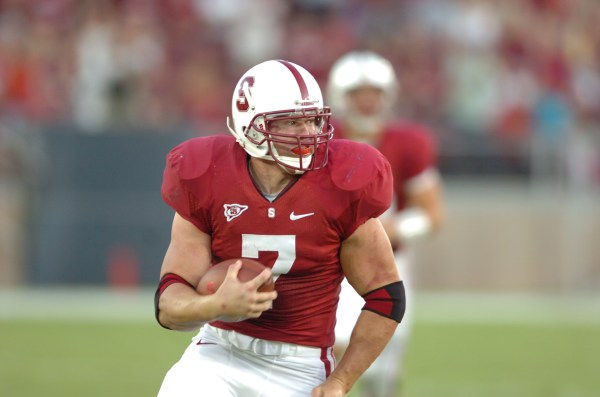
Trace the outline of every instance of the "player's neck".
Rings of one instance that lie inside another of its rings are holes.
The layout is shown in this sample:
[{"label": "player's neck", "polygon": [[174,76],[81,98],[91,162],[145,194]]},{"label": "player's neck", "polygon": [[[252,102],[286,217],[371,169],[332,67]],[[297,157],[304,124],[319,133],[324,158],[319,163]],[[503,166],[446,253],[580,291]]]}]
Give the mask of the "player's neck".
[{"label": "player's neck", "polygon": [[345,137],[352,140],[369,144],[373,146],[377,147],[381,140],[383,131],[368,132],[360,131],[356,131],[350,129],[346,131]]},{"label": "player's neck", "polygon": [[384,129],[384,125],[374,124],[369,127],[371,128],[358,128],[351,123],[347,123],[343,126],[345,137],[349,139],[369,144],[377,147],[383,135]]},{"label": "player's neck", "polygon": [[288,186],[288,184],[297,178],[297,176],[287,173],[273,161],[264,160],[251,157],[248,166],[250,175],[257,186],[264,195],[274,195],[278,194]]}]

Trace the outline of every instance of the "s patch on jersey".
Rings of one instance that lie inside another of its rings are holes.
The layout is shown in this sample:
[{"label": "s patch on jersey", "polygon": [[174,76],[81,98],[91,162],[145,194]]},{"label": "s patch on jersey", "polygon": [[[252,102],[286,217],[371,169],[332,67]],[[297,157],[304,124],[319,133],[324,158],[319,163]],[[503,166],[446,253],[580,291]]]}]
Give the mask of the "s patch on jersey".
[{"label": "s patch on jersey", "polygon": [[248,209],[248,205],[232,204],[224,204],[224,214],[226,217],[228,222],[229,222],[233,219],[241,215],[244,211]]}]

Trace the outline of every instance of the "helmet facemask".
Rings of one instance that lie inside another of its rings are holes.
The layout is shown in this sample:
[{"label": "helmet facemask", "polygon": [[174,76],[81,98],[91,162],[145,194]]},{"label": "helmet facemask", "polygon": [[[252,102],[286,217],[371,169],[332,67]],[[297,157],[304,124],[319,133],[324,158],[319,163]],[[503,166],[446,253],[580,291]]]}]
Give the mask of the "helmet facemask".
[{"label": "helmet facemask", "polygon": [[[333,128],[329,122],[330,116],[329,108],[306,108],[297,110],[268,112],[256,115],[244,133],[249,142],[259,147],[266,147],[266,155],[289,172],[296,173],[302,173],[306,171],[315,170],[323,168],[327,164],[328,143],[332,136]],[[275,122],[292,122],[299,119],[304,120],[314,120],[314,131],[304,134],[297,134],[274,132],[270,126]]]},{"label": "helmet facemask", "polygon": [[364,135],[371,135],[376,133],[382,129],[389,118],[391,114],[391,107],[388,100],[388,96],[383,88],[373,85],[365,84],[348,90],[343,93],[345,104],[345,123],[350,126],[357,133]]}]

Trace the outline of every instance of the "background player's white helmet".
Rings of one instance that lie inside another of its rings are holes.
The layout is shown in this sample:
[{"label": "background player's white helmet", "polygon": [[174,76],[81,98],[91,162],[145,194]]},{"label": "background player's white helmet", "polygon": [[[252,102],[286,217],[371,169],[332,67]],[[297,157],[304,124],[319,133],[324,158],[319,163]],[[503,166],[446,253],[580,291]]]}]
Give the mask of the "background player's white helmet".
[{"label": "background player's white helmet", "polygon": [[[353,126],[367,133],[386,118],[395,105],[399,86],[393,66],[387,59],[371,51],[356,51],[348,53],[337,60],[332,67],[329,74],[327,90],[327,100],[337,115]],[[365,86],[375,87],[382,91],[381,105],[376,114],[368,115],[363,115],[356,111],[348,99],[348,93],[356,89]]]},{"label": "background player's white helmet", "polygon": [[[313,76],[306,70],[300,66],[284,60],[270,60],[254,66],[241,77],[234,91],[232,101],[232,124],[228,119],[228,128],[242,147],[253,157],[275,161],[286,169],[299,173],[324,167],[327,162],[328,141],[332,138],[333,127],[329,124],[330,109],[323,106],[323,100],[320,88]],[[277,120],[288,120],[315,117],[316,134],[296,135],[272,132],[268,127],[271,122]],[[283,145],[293,148],[292,155],[280,155],[275,144]]]}]

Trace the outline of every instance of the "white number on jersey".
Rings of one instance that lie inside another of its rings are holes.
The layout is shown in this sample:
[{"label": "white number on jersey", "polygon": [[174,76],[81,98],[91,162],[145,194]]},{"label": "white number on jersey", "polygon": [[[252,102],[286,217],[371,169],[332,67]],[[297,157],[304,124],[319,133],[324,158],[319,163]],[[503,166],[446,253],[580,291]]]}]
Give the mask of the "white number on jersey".
[{"label": "white number on jersey", "polygon": [[242,256],[245,257],[259,259],[259,251],[274,251],[278,253],[278,257],[273,266],[272,271],[275,281],[278,276],[289,272],[296,258],[295,235],[268,235],[242,234]]}]

